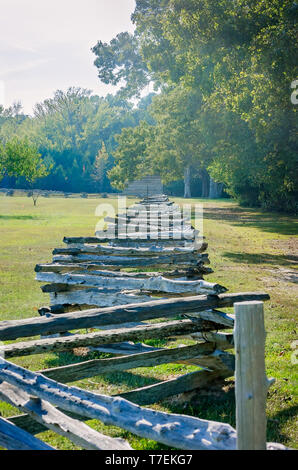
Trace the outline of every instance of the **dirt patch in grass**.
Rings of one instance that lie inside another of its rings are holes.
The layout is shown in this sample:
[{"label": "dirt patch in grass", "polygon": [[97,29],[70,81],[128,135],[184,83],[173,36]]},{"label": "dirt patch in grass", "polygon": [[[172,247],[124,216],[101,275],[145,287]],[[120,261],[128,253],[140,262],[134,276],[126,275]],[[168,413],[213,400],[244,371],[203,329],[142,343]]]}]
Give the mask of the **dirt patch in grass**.
[{"label": "dirt patch in grass", "polygon": [[278,278],[278,280],[284,282],[288,282],[296,284],[298,283],[298,271],[296,270],[287,269],[281,268],[277,268],[275,269],[269,270],[273,275],[274,278]]},{"label": "dirt patch in grass", "polygon": [[284,253],[285,257],[286,257],[292,260],[293,262],[298,263],[298,238],[296,237],[289,237],[289,238],[285,240],[281,239],[273,240],[270,241],[270,245],[271,247]]}]

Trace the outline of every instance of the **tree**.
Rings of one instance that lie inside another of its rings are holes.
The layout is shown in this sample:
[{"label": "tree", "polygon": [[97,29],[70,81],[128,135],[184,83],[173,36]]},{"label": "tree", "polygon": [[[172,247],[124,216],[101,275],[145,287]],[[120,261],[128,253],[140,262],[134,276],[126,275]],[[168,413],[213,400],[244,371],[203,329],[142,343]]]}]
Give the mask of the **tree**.
[{"label": "tree", "polygon": [[164,183],[184,179],[184,197],[191,197],[191,178],[197,175],[200,168],[206,166],[206,154],[200,128],[200,121],[202,96],[194,90],[184,88],[180,86],[170,88],[154,98],[150,110],[156,124],[156,130],[154,136],[148,143],[148,152],[153,160],[153,165],[155,169],[162,177]]},{"label": "tree", "polygon": [[121,134],[116,137],[118,146],[113,155],[115,160],[116,165],[107,173],[114,187],[118,189],[123,189],[127,183],[145,174],[151,174],[154,169],[150,155],[147,151],[148,149],[148,141],[153,138],[155,127],[143,121],[137,126],[123,129]]},{"label": "tree", "polygon": [[121,89],[123,95],[128,96],[139,96],[139,90],[145,87],[149,81],[149,72],[140,54],[138,40],[135,36],[127,32],[119,33],[109,44],[100,41],[92,48],[92,52],[96,55],[96,59],[94,63],[98,70],[98,76],[103,83],[115,85],[124,83]]},{"label": "tree", "polygon": [[93,168],[93,172],[91,176],[100,186],[100,189],[102,189],[104,180],[107,170],[106,170],[109,159],[109,156],[106,150],[105,144],[106,143],[102,142],[102,146],[97,155],[95,161]]},{"label": "tree", "polygon": [[[123,126],[134,124],[134,118],[131,111],[131,107],[113,97],[101,98],[93,94],[88,90],[77,88],[69,88],[67,92],[57,91],[53,98],[46,100],[35,107],[34,129],[35,139],[45,159],[49,159],[53,164],[53,173],[44,180],[43,184],[53,189],[73,191],[97,191],[96,180],[92,177],[95,162],[103,140],[105,143],[106,151],[109,155],[108,165],[104,169],[106,174],[112,163],[112,151],[117,145],[113,135],[120,133]],[[104,176],[102,190],[107,191],[111,189],[108,179]]]},{"label": "tree", "polygon": [[[219,133],[213,132],[210,148],[213,157],[209,167],[211,175],[226,183],[227,190],[241,202],[280,210],[297,211],[298,188],[295,173],[297,166],[297,145],[294,136],[297,131],[297,109],[290,101],[290,84],[298,72],[295,56],[298,6],[290,0],[256,1],[238,0],[234,2],[202,0],[170,0],[170,8],[164,9],[160,19],[161,30],[175,48],[175,61],[181,64],[179,82],[189,87],[200,89],[204,97],[203,107],[207,121],[213,129],[220,127]],[[141,8],[139,18],[145,31],[153,31],[152,26],[156,20],[146,13],[145,2],[141,1],[136,3]],[[217,126],[208,119],[213,110],[221,126]],[[150,54],[148,36],[144,34],[143,39]],[[158,41],[156,34],[151,40]],[[236,133],[231,127],[236,126]]]},{"label": "tree", "polygon": [[184,179],[184,197],[191,197],[190,179],[196,176],[207,163],[207,154],[204,149],[203,141],[200,131],[201,96],[193,90],[187,90],[182,87],[174,87],[154,97],[151,105],[148,110],[151,116],[153,124],[141,123],[138,127],[123,130],[118,139],[119,147],[114,155],[116,166],[109,172],[109,176],[120,189],[129,181],[146,174],[159,174],[162,178],[164,184]]},{"label": "tree", "polygon": [[[186,0],[137,0],[133,20],[136,27],[133,37],[136,55],[140,58],[139,65],[163,92],[175,86],[200,93],[202,98],[198,129],[202,148],[200,152],[193,146],[193,153],[206,162],[206,167],[215,181],[224,182],[228,192],[242,203],[289,211],[296,211],[298,190],[295,173],[298,166],[296,136],[297,130],[296,107],[290,102],[291,84],[298,72],[295,57],[298,6],[291,0]],[[117,67],[112,59],[114,51],[110,49],[109,61],[102,58],[100,66],[102,70],[109,68],[112,77],[121,67],[121,74],[126,77],[125,84],[128,93],[133,93],[143,83],[135,81],[131,90],[131,68],[121,54],[117,54]],[[157,133],[156,138],[164,141],[163,137]],[[188,146],[187,136],[184,147]]]},{"label": "tree", "polygon": [[[41,157],[36,147],[26,139],[21,140],[15,136],[11,140],[0,146],[0,177],[2,177],[6,174],[10,176],[22,177],[32,186],[35,180],[48,174],[48,170],[44,164]],[[32,195],[35,206],[37,199],[33,190]]]}]

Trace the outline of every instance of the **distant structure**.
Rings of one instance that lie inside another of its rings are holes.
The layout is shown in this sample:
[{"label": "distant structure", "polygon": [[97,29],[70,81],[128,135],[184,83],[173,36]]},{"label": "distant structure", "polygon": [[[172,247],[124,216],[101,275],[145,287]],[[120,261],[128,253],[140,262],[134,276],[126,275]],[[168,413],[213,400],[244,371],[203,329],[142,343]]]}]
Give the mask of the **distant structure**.
[{"label": "distant structure", "polygon": [[149,196],[158,195],[163,194],[163,185],[160,176],[153,175],[155,176],[147,176],[140,180],[136,180],[132,182],[131,181],[123,191],[122,195],[127,195],[136,196],[142,198]]}]

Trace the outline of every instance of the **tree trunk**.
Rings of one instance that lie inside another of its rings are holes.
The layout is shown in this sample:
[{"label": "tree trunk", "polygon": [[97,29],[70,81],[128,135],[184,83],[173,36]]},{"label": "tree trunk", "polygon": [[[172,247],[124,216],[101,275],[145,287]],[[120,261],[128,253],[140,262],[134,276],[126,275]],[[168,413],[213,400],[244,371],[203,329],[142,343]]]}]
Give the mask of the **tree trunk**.
[{"label": "tree trunk", "polygon": [[184,198],[191,198],[191,193],[190,184],[191,180],[190,165],[187,165],[184,172]]},{"label": "tree trunk", "polygon": [[209,196],[209,198],[213,199],[220,198],[222,194],[223,185],[220,183],[215,182],[212,178],[213,177],[210,177]]},{"label": "tree trunk", "polygon": [[202,177],[202,196],[200,197],[206,197],[206,199],[209,195],[209,184],[210,186],[209,180],[209,176],[206,170],[204,169],[203,168],[201,173]]}]

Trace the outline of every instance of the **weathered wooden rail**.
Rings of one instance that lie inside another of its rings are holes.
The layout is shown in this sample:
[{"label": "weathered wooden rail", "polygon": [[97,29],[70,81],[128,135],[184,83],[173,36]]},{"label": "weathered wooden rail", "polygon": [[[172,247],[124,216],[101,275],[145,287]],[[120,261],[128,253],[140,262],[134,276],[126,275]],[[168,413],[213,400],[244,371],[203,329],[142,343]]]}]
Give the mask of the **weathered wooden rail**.
[{"label": "weathered wooden rail", "polygon": [[[208,245],[203,239],[200,245],[194,245],[195,233],[190,221],[183,219],[179,206],[172,203],[164,196],[157,196],[128,208],[124,214],[118,214],[114,220],[115,238],[109,238],[109,228],[95,237],[64,238],[67,248],[57,248],[53,250],[53,263],[36,265],[36,280],[47,283],[42,289],[50,295],[51,307],[55,307],[55,313],[61,306],[61,312],[74,311],[81,308],[96,307],[104,307],[149,301],[159,296],[165,298],[195,294],[218,294],[226,291],[225,287],[214,283],[209,283],[203,280],[203,275],[213,271],[208,266],[210,262],[206,250]],[[133,234],[127,233],[131,224],[139,224],[140,220],[147,223],[140,227],[150,228],[146,233],[140,232]],[[124,270],[131,269],[136,270],[149,267],[156,272],[150,273],[128,273]],[[164,230],[162,222],[169,220],[172,224],[172,229]],[[170,272],[161,273],[160,271],[171,267],[175,268]],[[176,226],[176,217],[183,222]],[[151,217],[155,218],[153,223]]]},{"label": "weathered wooden rail", "polygon": [[[236,303],[236,323],[235,328],[236,350],[236,387],[237,433],[230,425],[183,415],[176,415],[140,407],[173,394],[172,387],[178,393],[209,384],[216,378],[223,379],[231,374],[230,365],[224,359],[225,368],[210,370],[202,370],[171,380],[113,397],[102,395],[64,384],[85,377],[117,370],[162,363],[167,356],[173,363],[193,356],[191,348],[198,358],[214,356],[218,332],[209,338],[214,341],[181,348],[181,353],[174,349],[146,353],[147,357],[142,354],[119,358],[89,361],[80,364],[46,370],[41,372],[31,372],[0,357],[0,399],[19,409],[24,414],[4,419],[0,418],[0,445],[9,449],[27,449],[50,450],[51,447],[33,436],[49,428],[84,449],[129,450],[131,446],[124,440],[105,436],[81,422],[90,419],[99,420],[105,424],[118,426],[141,437],[152,439],[175,448],[193,450],[278,449],[285,449],[283,445],[266,443],[266,427],[265,406],[266,394],[270,381],[266,379],[264,359],[264,324],[262,302]],[[225,336],[218,341],[229,349],[233,343],[229,337]],[[247,326],[252,326],[251,334],[243,339]],[[1,351],[3,356],[11,345],[6,345]]]},{"label": "weathered wooden rail", "polygon": [[[205,241],[199,249],[193,244],[194,240],[154,239],[115,239],[105,246],[108,239],[105,232],[102,237],[64,238],[67,248],[55,248],[53,263],[36,265],[36,280],[47,283],[41,289],[50,295],[51,305],[40,309],[40,317],[0,322],[0,341],[10,341],[1,348],[0,361],[0,399],[19,409],[24,414],[0,421],[0,445],[9,448],[27,448],[44,449],[50,447],[32,436],[46,429],[50,429],[67,438],[83,449],[130,449],[128,442],[102,435],[81,422],[95,418],[106,424],[113,424],[140,436],[182,449],[236,449],[236,432],[230,425],[202,420],[198,418],[154,411],[140,406],[152,404],[169,397],[208,386],[213,382],[233,376],[235,369],[235,357],[230,351],[234,346],[234,335],[220,330],[234,329],[235,316],[219,309],[231,308],[237,303],[269,300],[267,293],[228,293],[224,286],[203,280],[209,261]],[[194,372],[110,397],[93,393],[65,384],[100,375],[171,363],[189,364],[198,368]],[[11,363],[7,359],[34,354],[69,351],[79,347],[112,354],[109,358],[94,359],[35,372],[31,372]],[[151,201],[154,205],[154,213],[168,214],[179,213],[179,208],[162,196],[143,201],[130,210],[130,214],[148,213]],[[194,343],[177,347],[155,348],[139,342],[153,338],[186,338]],[[148,266],[159,269],[172,264],[174,269],[167,272],[126,272],[127,268],[137,269]],[[250,446],[261,445],[254,436],[250,441]],[[97,329],[91,333],[81,334],[81,329]],[[260,367],[258,381],[266,373]],[[250,426],[250,435],[258,431]],[[164,234],[158,225],[158,236]],[[239,356],[239,335],[236,336]],[[264,394],[260,409],[264,406]]]}]

